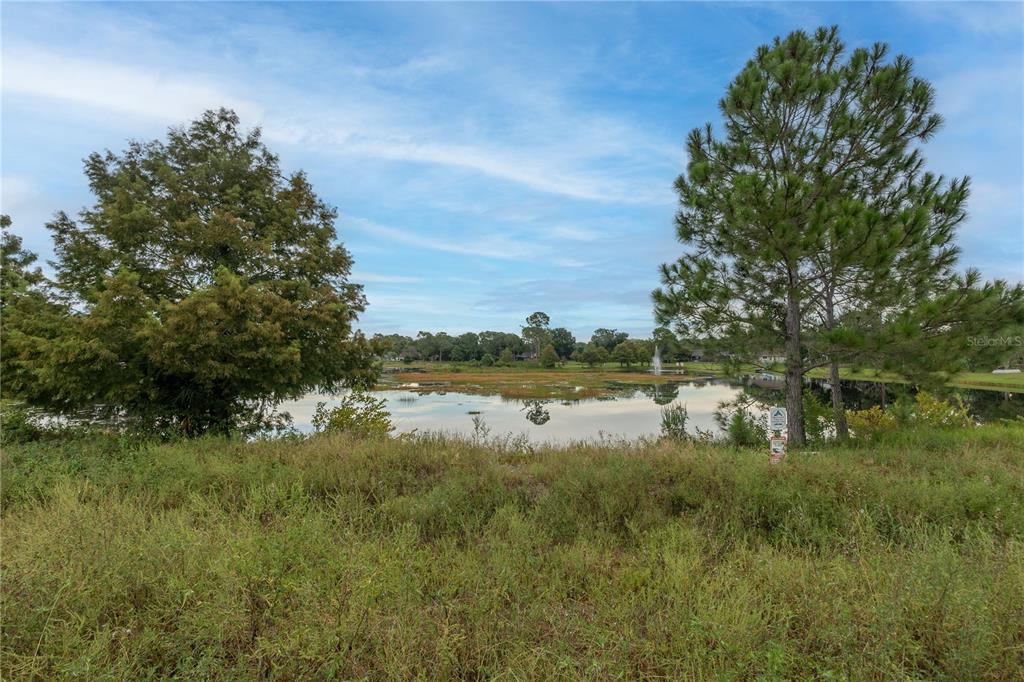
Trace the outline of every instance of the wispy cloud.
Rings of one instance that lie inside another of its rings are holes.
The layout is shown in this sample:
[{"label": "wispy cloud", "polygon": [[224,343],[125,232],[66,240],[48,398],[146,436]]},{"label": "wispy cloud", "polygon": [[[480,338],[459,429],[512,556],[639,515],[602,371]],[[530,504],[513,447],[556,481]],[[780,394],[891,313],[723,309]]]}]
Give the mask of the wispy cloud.
[{"label": "wispy cloud", "polygon": [[966,2],[945,1],[941,2],[907,2],[897,5],[902,9],[918,19],[931,22],[941,23],[985,37],[1020,36],[1022,23],[1024,19],[1024,6],[1019,2]]},{"label": "wispy cloud", "polygon": [[348,226],[355,230],[375,237],[379,239],[420,248],[457,254],[483,257],[504,260],[517,260],[528,259],[536,256],[536,248],[528,244],[496,235],[490,235],[483,239],[472,239],[444,238],[424,235],[384,225],[365,219],[347,216],[344,220]]},{"label": "wispy cloud", "polygon": [[495,147],[487,148],[456,144],[442,144],[411,139],[360,138],[347,138],[339,141],[339,151],[392,160],[439,164],[469,169],[492,177],[517,183],[539,191],[592,201],[623,203],[662,203],[671,195],[651,192],[648,186],[630,188],[630,183],[600,177],[593,173],[558,169],[537,161],[535,155]]},{"label": "wispy cloud", "polygon": [[133,115],[180,124],[207,109],[225,106],[232,108],[247,120],[260,120],[263,115],[261,107],[254,102],[227,92],[203,74],[186,74],[172,70],[124,65],[67,55],[28,46],[5,46],[3,54],[3,91],[5,96],[18,95],[49,99],[102,111]]}]

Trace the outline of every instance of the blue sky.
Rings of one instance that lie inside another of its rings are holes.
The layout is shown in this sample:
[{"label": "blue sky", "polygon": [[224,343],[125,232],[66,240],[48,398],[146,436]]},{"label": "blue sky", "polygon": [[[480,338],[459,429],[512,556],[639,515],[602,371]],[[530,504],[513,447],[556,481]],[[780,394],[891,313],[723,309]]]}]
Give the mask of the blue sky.
[{"label": "blue sky", "polygon": [[919,74],[934,82],[946,126],[924,150],[930,169],[948,176],[972,176],[971,218],[961,231],[962,261],[991,277],[1024,280],[1024,7],[1021,3],[575,4],[175,4],[28,4],[2,3],[2,206],[29,247],[48,257],[51,250],[45,223],[57,209],[74,213],[91,202],[80,161],[92,151],[123,148],[128,138],[152,139],[210,107],[232,106],[247,125],[259,125],[285,170],[305,169],[320,195],[339,209],[338,232],[356,260],[353,280],[365,283],[370,305],[360,324],[367,332],[514,330],[535,309],[584,337],[601,325],[647,336],[652,326],[649,291],[657,285],[657,266],[681,252],[673,236],[673,180],[685,166],[683,142],[690,128],[719,120],[716,104],[726,86],[759,44],[795,29],[837,23],[850,47],[881,41],[914,58]]}]

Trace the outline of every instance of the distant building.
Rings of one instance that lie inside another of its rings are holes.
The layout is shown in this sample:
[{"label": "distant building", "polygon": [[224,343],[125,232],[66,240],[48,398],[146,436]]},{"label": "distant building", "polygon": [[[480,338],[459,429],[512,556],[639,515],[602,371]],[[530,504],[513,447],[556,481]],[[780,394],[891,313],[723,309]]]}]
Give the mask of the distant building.
[{"label": "distant building", "polygon": [[759,364],[764,365],[770,365],[784,363],[786,359],[783,353],[776,351],[770,351],[768,352],[763,352],[759,354],[758,359]]}]

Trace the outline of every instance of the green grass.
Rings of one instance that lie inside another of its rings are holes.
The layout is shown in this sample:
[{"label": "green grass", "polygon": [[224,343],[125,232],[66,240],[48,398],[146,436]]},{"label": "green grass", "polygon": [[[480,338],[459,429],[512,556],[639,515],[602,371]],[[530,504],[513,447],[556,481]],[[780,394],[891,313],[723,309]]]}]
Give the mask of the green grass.
[{"label": "green grass", "polygon": [[[1024,392],[1024,374],[995,374],[983,372],[962,372],[951,375],[945,375],[946,385],[950,387],[984,390],[992,390],[1014,392]],[[857,381],[867,381],[875,383],[907,383],[906,379],[897,373],[871,369],[854,370],[849,368],[843,368],[840,372],[841,379]],[[809,372],[808,376],[816,378],[828,378],[828,369],[819,368]]]},{"label": "green grass", "polygon": [[665,443],[527,451],[439,438],[359,442],[336,437],[250,444],[218,440],[138,447],[100,436],[3,448],[2,644],[0,678],[15,679],[479,679],[884,679],[1021,680],[1024,665],[1024,425],[994,425],[967,431],[904,432],[879,445],[793,453],[781,466],[769,466],[765,452]]}]

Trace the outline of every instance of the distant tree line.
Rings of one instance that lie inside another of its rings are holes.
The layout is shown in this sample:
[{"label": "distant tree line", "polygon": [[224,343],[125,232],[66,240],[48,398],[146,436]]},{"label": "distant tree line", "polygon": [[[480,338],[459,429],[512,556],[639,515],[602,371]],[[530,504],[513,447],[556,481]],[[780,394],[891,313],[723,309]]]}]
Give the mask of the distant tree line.
[{"label": "distant tree line", "polygon": [[415,337],[398,334],[376,334],[372,339],[385,360],[409,362],[424,361],[477,362],[483,365],[509,365],[516,361],[534,360],[543,366],[553,366],[571,360],[594,366],[614,362],[625,367],[650,364],[656,345],[664,362],[704,359],[704,342],[680,340],[668,327],[657,327],[650,339],[630,339],[627,332],[606,328],[596,328],[588,342],[580,341],[565,327],[550,328],[550,316],[538,311],[529,316],[520,334],[497,331],[468,332],[456,335],[445,332],[420,331]]}]

